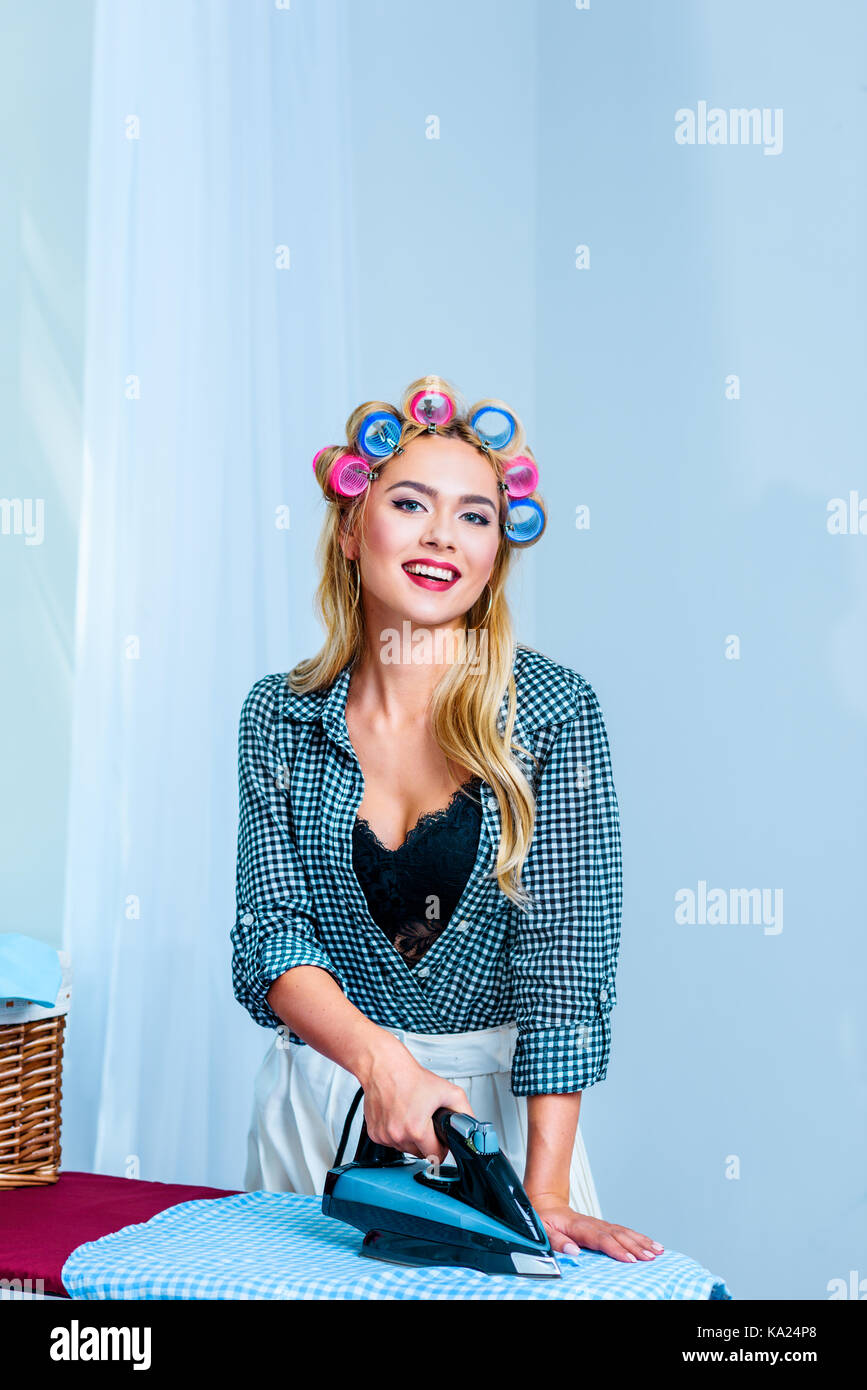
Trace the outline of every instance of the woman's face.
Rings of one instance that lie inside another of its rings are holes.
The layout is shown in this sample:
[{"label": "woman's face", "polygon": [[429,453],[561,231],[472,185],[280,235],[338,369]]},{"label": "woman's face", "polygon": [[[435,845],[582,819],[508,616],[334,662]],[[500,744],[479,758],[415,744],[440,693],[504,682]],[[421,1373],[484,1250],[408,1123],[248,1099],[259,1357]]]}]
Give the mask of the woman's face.
[{"label": "woman's face", "polygon": [[[347,557],[359,560],[365,616],[379,627],[398,626],[404,619],[423,627],[463,627],[463,617],[483,592],[492,570],[501,539],[497,482],[493,468],[479,450],[461,440],[423,434],[411,441],[400,455],[391,457],[370,489],[366,504],[364,543],[349,537],[344,546]],[[411,572],[427,566],[429,574]]]}]

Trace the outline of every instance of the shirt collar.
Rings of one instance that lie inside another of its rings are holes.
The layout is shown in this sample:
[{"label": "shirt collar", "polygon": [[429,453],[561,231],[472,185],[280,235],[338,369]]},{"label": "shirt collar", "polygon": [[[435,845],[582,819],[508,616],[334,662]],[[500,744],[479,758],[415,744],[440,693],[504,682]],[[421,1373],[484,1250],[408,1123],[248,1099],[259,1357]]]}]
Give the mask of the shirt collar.
[{"label": "shirt collar", "polygon": [[[570,718],[570,685],[568,681],[551,679],[550,674],[542,673],[530,657],[538,656],[541,661],[567,678],[570,674],[529,649],[517,645],[513,667],[516,682],[517,708],[512,738],[522,744],[538,728]],[[352,663],[347,662],[328,688],[303,694],[292,692],[286,684],[283,708],[284,717],[301,722],[313,722],[321,719],[324,730],[337,745],[354,754],[346,723],[345,714]],[[504,692],[498,715],[498,727],[503,731],[508,705],[508,692]]]}]

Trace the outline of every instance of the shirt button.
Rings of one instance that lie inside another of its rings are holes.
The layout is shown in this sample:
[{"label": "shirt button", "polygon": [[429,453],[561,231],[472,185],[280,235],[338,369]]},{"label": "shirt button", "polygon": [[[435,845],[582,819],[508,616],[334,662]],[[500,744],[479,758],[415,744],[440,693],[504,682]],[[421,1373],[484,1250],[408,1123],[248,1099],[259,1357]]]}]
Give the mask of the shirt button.
[{"label": "shirt button", "polygon": [[463,920],[456,924],[456,931],[463,933],[470,929],[470,924],[467,920]]},{"label": "shirt button", "polygon": [[425,977],[430,974],[430,966],[421,966],[416,972],[418,976]]},{"label": "shirt button", "polygon": [[599,999],[603,1002],[607,1001],[608,997],[608,991],[604,986],[599,993]]},{"label": "shirt button", "polygon": [[255,918],[253,914],[247,911],[241,919],[242,924],[246,926],[250,926],[255,922]]}]

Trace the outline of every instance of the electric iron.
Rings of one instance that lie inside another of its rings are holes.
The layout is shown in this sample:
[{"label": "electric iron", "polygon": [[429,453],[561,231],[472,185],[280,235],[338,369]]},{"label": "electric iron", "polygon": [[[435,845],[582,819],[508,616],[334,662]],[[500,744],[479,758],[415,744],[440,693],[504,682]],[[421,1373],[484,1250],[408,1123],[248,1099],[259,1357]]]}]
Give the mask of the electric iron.
[{"label": "electric iron", "polygon": [[361,1096],[360,1090],[348,1114],[335,1165],[326,1174],[321,1212],[365,1232],[360,1254],[394,1263],[415,1266],[464,1266],[492,1274],[562,1277],[547,1234],[511,1164],[500,1149],[493,1125],[441,1106],[432,1118],[437,1136],[454,1157],[456,1163],[435,1165],[370,1141],[364,1120],[354,1160],[344,1164],[340,1162],[354,1111]]}]

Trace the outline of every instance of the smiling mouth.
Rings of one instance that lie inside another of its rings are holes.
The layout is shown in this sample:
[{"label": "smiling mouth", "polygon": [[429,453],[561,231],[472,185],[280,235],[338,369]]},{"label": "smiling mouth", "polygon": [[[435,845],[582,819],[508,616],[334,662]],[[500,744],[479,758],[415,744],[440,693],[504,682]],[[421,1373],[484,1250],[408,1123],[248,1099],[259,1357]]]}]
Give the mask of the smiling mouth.
[{"label": "smiling mouth", "polygon": [[460,572],[451,566],[417,562],[408,562],[402,566],[405,573],[410,576],[447,587],[457,581],[460,577]]}]

